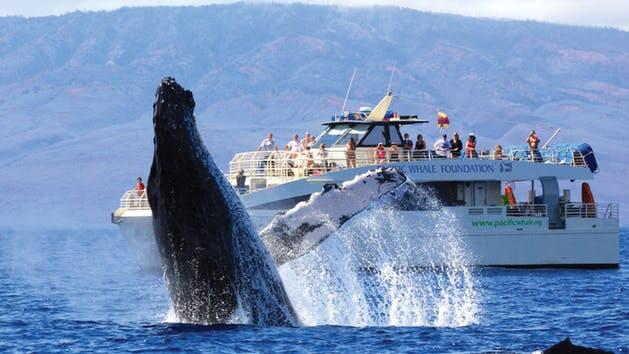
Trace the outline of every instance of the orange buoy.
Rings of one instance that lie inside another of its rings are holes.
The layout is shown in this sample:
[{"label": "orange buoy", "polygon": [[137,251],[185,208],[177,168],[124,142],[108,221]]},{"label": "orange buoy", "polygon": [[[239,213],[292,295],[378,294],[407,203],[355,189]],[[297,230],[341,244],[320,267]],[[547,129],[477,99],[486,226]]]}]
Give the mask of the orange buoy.
[{"label": "orange buoy", "polygon": [[506,196],[509,203],[509,205],[514,206],[516,205],[516,200],[511,186],[510,185],[506,185],[505,188],[505,196]]},{"label": "orange buoy", "polygon": [[587,204],[594,204],[595,202],[591,189],[588,183],[584,182],[583,181],[582,186],[581,195],[582,203]]}]

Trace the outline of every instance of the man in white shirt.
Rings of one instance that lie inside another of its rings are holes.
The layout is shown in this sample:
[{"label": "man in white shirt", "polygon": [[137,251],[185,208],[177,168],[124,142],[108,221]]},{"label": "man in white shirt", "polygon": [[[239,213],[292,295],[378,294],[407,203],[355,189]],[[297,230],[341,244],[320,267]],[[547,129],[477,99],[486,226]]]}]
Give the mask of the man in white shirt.
[{"label": "man in white shirt", "polygon": [[450,149],[450,145],[446,134],[443,134],[441,138],[436,141],[433,146],[434,149],[437,155],[441,157],[447,157]]},{"label": "man in white shirt", "polygon": [[287,143],[288,150],[291,152],[291,156],[295,153],[300,153],[302,150],[302,145],[300,142],[298,134],[294,134],[292,140]]},{"label": "man in white shirt", "polygon": [[266,138],[262,140],[261,144],[259,146],[256,151],[277,151],[278,149],[277,145],[276,144],[273,139],[273,134],[269,132]]},{"label": "man in white shirt", "polygon": [[270,156],[272,151],[278,151],[278,147],[273,139],[273,134],[269,132],[266,138],[262,140],[262,141],[256,151],[259,152],[264,152],[260,154],[254,154],[258,156],[257,170],[257,175],[263,175],[268,162],[267,158]]}]

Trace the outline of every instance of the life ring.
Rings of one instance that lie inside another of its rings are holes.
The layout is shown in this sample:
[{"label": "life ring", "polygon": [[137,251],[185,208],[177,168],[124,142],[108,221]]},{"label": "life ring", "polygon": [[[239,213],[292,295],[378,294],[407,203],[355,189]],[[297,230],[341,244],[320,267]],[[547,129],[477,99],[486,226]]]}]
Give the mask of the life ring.
[{"label": "life ring", "polygon": [[510,185],[506,185],[505,188],[505,195],[507,198],[508,202],[510,206],[515,206],[516,204],[516,200],[513,191],[512,187]]}]

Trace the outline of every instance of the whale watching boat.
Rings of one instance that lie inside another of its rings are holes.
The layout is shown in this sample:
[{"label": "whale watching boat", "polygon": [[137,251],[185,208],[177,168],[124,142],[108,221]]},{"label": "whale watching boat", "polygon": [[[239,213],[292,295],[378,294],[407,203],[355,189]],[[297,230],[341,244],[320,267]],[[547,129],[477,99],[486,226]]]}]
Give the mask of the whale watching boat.
[{"label": "whale watching boat", "polygon": [[[380,167],[391,167],[401,171],[416,184],[433,190],[443,208],[453,215],[457,223],[457,236],[472,256],[474,266],[524,267],[616,268],[619,264],[619,212],[617,203],[596,203],[586,182],[593,179],[598,169],[592,150],[587,144],[575,145],[543,146],[533,152],[527,147],[506,148],[501,151],[479,151],[469,156],[445,156],[429,149],[421,151],[407,150],[392,151],[391,146],[401,147],[403,138],[401,131],[406,126],[428,123],[414,116],[401,116],[388,110],[394,96],[390,92],[372,109],[363,109],[357,113],[336,117],[323,124],[325,129],[311,145],[313,156],[323,143],[328,153],[320,159],[306,155],[294,158],[289,151],[257,151],[237,153],[231,161],[226,177],[239,192],[242,201],[259,229],[267,225],[275,215],[285,212],[329,185],[338,185],[370,170]],[[151,211],[144,191],[128,190],[121,199],[119,208],[112,213],[112,222],[119,225],[121,231],[146,264],[160,264],[153,236]],[[409,225],[403,236],[392,232],[388,235],[393,245],[398,237],[416,237],[415,244],[421,244],[423,235],[413,233],[413,223],[421,222],[431,210],[419,209],[395,211],[400,225]],[[418,251],[413,257],[400,258],[400,266],[424,266],[425,255]],[[528,200],[517,202],[512,189],[516,184],[528,188]],[[575,181],[581,190],[581,200],[573,200],[571,190],[559,188]],[[351,137],[355,143],[355,152],[348,156],[346,146]],[[373,150],[382,142],[385,152],[378,156]]]}]

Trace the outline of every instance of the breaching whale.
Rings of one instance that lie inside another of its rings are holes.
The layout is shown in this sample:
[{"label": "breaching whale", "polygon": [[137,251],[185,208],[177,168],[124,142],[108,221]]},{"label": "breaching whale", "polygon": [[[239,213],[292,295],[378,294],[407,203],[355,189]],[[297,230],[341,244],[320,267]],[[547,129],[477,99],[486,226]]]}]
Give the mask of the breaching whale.
[{"label": "breaching whale", "polygon": [[203,324],[226,323],[238,318],[241,322],[264,326],[291,326],[299,323],[272,259],[255,229],[246,210],[234,190],[214,163],[197,130],[193,113],[195,105],[192,93],[178,85],[174,78],[164,78],[156,91],[153,120],[154,128],[154,154],[147,188],[149,203],[152,208],[154,233],[174,310],[179,320],[186,323]]},{"label": "breaching whale", "polygon": [[279,266],[299,257],[312,250],[324,241],[350,219],[359,213],[369,208],[376,207],[384,207],[400,210],[414,208],[417,201],[415,185],[400,171],[392,168],[372,170],[357,176],[352,180],[344,182],[340,187],[335,184],[327,185],[322,192],[313,193],[308,200],[300,203],[285,213],[275,216],[269,225],[262,230],[260,234],[271,254],[275,263]]}]

